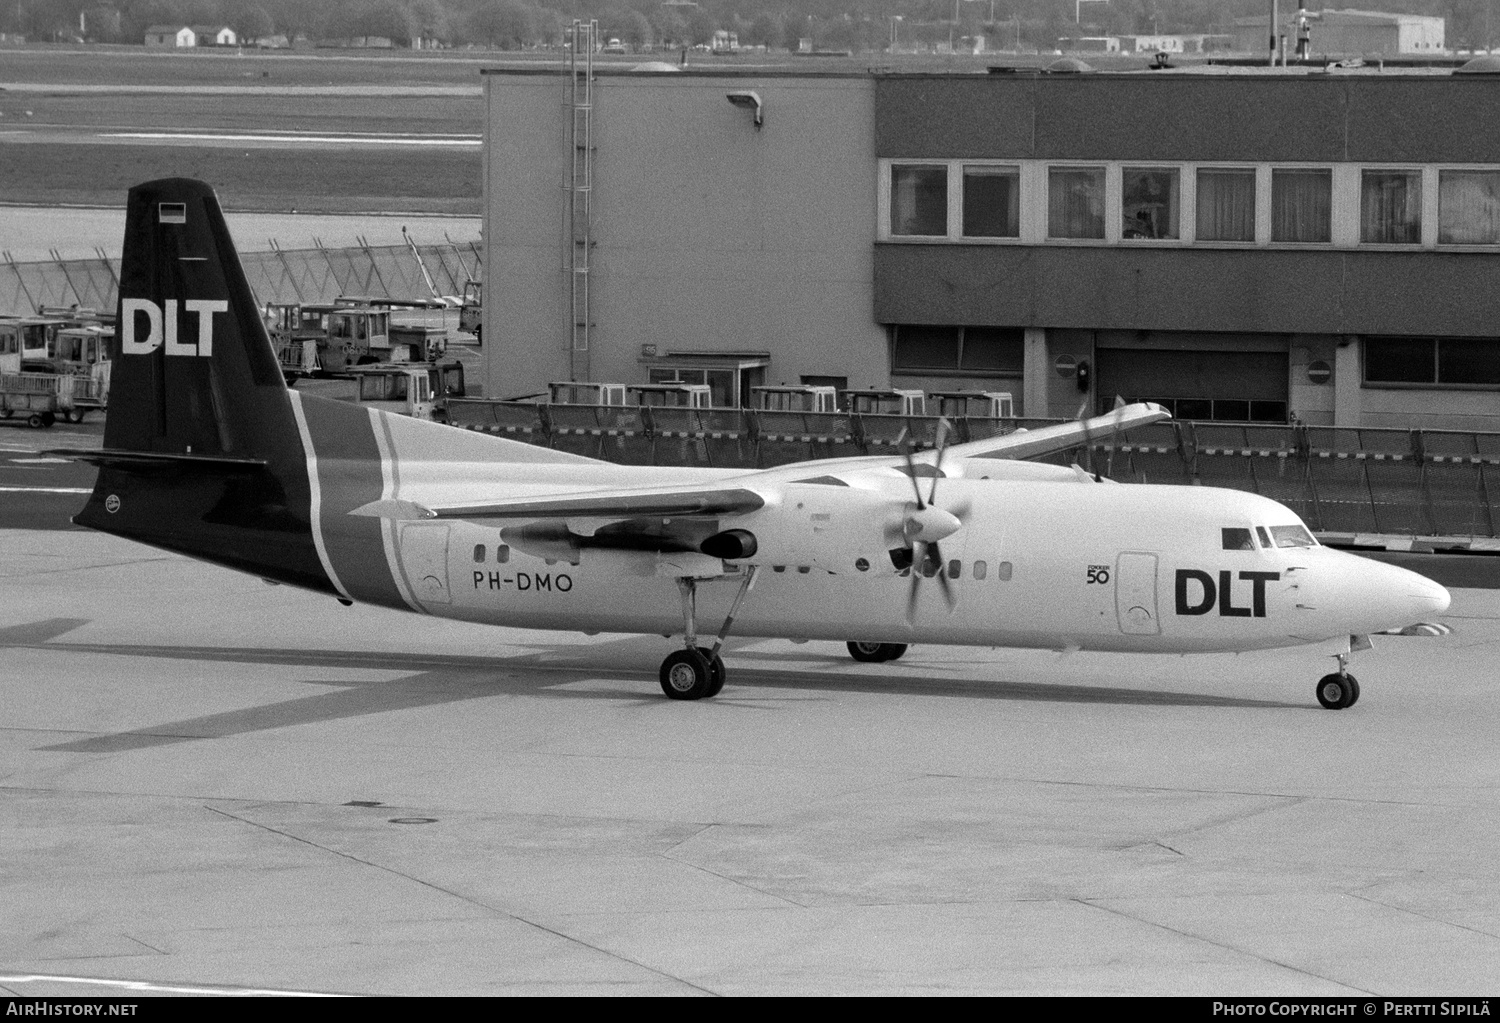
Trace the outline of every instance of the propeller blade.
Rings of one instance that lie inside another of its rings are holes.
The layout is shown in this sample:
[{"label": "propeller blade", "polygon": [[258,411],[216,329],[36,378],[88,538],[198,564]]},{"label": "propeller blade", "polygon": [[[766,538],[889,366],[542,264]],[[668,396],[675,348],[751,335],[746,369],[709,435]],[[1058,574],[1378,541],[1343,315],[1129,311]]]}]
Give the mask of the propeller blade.
[{"label": "propeller blade", "polygon": [[923,511],[926,506],[923,500],[916,474],[916,470],[912,452],[909,446],[902,449],[906,464],[907,472],[912,484],[918,511]]},{"label": "propeller blade", "polygon": [[909,625],[914,624],[915,620],[922,574],[922,564],[921,559],[917,559],[912,565],[911,574],[911,581],[908,592],[908,598],[905,617]]},{"label": "propeller blade", "polygon": [[950,613],[956,608],[957,596],[948,577],[947,566],[943,558],[938,544],[934,542],[931,546],[930,556],[936,569],[935,575],[937,579]]},{"label": "propeller blade", "polygon": [[934,464],[934,473],[928,497],[928,504],[934,503],[938,480],[942,473],[942,460],[944,455],[951,426],[946,417],[941,417],[937,427],[936,445],[936,454]]}]

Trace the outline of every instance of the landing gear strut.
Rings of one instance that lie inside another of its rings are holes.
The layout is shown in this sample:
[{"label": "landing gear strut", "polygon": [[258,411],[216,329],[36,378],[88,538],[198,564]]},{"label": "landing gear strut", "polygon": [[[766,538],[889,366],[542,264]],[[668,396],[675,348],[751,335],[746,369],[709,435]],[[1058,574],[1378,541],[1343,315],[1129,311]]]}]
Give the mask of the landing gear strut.
[{"label": "landing gear strut", "polygon": [[682,577],[677,580],[683,608],[685,649],[674,652],[663,661],[659,675],[662,690],[671,699],[694,700],[717,695],[723,688],[726,678],[726,671],[720,652],[741,604],[753,586],[757,568],[750,565],[712,648],[697,646],[696,609],[696,578]]},{"label": "landing gear strut", "polygon": [[1339,670],[1323,677],[1317,684],[1316,695],[1319,702],[1325,709],[1336,710],[1345,709],[1354,705],[1359,700],[1360,688],[1357,679],[1347,672],[1348,653],[1335,654],[1339,664]]}]

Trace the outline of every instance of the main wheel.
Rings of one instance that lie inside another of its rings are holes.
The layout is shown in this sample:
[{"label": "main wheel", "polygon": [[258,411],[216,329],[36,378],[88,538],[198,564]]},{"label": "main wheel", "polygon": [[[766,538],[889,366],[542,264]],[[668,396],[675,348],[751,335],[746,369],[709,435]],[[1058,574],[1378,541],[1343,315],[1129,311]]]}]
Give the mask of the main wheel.
[{"label": "main wheel", "polygon": [[704,695],[708,697],[715,697],[722,691],[726,678],[726,670],[721,656],[715,655],[710,658],[710,649],[701,647],[697,649],[709,663],[711,679],[709,689]]},{"label": "main wheel", "polygon": [[669,698],[684,700],[696,700],[711,695],[710,690],[713,684],[713,671],[709,661],[699,649],[683,649],[674,652],[663,661],[659,674],[660,683],[663,691]]},{"label": "main wheel", "polygon": [[1358,683],[1352,676],[1336,673],[1332,673],[1325,676],[1318,682],[1316,692],[1319,703],[1326,709],[1334,710],[1348,708],[1358,699]]},{"label": "main wheel", "polygon": [[879,663],[899,658],[907,651],[907,644],[876,643],[870,642],[848,642],[847,647],[851,656],[858,661],[868,663]]}]

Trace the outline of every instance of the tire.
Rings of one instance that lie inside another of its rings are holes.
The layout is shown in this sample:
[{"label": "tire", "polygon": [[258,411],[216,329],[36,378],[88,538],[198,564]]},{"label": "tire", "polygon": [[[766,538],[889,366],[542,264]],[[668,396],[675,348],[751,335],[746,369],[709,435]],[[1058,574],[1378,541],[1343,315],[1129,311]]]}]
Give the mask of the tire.
[{"label": "tire", "polygon": [[14,411],[10,409],[0,410],[0,419],[10,419],[14,415]]},{"label": "tire", "polygon": [[881,663],[899,658],[907,651],[907,644],[876,643],[868,642],[851,642],[846,643],[850,655],[857,661],[868,663]]},{"label": "tire", "polygon": [[713,671],[707,658],[697,649],[682,649],[674,652],[665,659],[660,668],[659,679],[663,692],[670,698],[680,700],[698,700],[710,695],[709,691],[713,683]]},{"label": "tire", "polygon": [[1351,675],[1346,675],[1347,681],[1351,689],[1351,695],[1345,706],[1350,708],[1358,702],[1360,695],[1360,687],[1356,678]]},{"label": "tire", "polygon": [[710,671],[710,685],[705,697],[716,697],[722,690],[726,680],[727,673],[722,658],[718,656],[709,657],[709,649],[700,647],[699,651],[709,663]]},{"label": "tire", "polygon": [[1316,695],[1319,702],[1325,709],[1338,710],[1348,708],[1357,698],[1357,684],[1352,677],[1332,672],[1318,681]]},{"label": "tire", "polygon": [[47,425],[41,413],[32,412],[27,418],[27,424],[30,428],[39,429]]}]

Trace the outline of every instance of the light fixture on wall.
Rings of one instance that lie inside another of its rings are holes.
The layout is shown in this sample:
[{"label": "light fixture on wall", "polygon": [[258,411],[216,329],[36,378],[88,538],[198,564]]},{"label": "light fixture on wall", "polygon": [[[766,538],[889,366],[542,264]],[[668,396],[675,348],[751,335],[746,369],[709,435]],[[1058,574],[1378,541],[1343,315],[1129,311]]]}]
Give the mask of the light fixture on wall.
[{"label": "light fixture on wall", "polygon": [[751,91],[729,92],[726,97],[729,103],[737,107],[753,110],[753,114],[755,127],[759,130],[763,124],[763,103],[757,92]]}]

